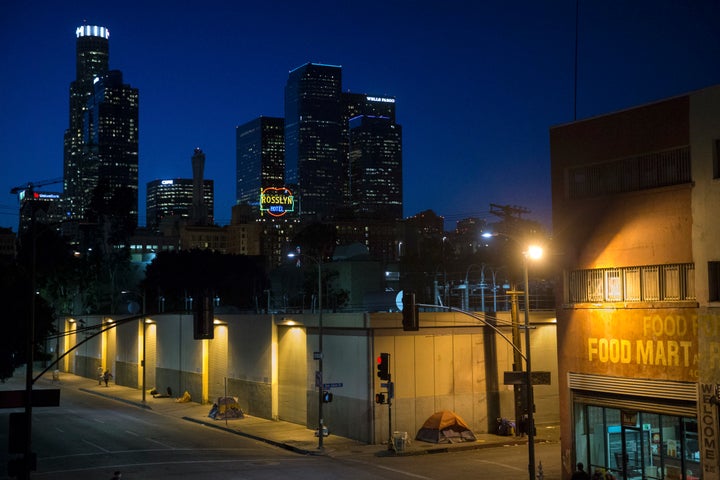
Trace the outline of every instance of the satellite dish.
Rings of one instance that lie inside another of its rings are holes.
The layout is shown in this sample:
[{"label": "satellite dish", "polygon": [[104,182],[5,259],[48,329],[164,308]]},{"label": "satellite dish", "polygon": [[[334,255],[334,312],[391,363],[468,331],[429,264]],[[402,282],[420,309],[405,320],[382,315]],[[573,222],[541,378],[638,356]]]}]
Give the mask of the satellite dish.
[{"label": "satellite dish", "polygon": [[128,301],[127,307],[128,313],[133,314],[138,314],[140,311],[140,306],[138,302],[134,301],[130,301],[129,303]]},{"label": "satellite dish", "polygon": [[403,290],[400,290],[396,296],[395,300],[398,310],[401,311],[403,310],[403,301],[402,303],[403,295]]}]

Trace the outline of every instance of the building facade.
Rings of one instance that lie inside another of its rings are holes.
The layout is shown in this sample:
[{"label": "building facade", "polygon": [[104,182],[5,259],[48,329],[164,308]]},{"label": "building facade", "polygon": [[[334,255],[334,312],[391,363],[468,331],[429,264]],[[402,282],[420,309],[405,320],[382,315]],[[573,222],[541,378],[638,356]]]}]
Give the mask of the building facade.
[{"label": "building facade", "polygon": [[84,128],[85,111],[88,107],[88,102],[94,91],[94,78],[103,75],[109,70],[109,30],[104,27],[84,25],[76,29],[76,75],[70,86],[69,117],[69,125],[64,135],[64,193],[66,197],[67,209],[71,218],[77,220],[82,220],[90,199],[85,177]]},{"label": "building facade", "polygon": [[236,200],[238,204],[247,203],[259,211],[260,193],[267,188],[284,188],[285,162],[284,129],[284,118],[262,116],[236,128]]},{"label": "building facade", "polygon": [[720,262],[719,225],[714,219],[720,202],[720,86],[551,129],[553,225],[563,282],[558,292],[558,348],[560,409],[564,478],[570,479],[574,463],[580,460],[592,469],[610,469],[620,478],[665,479],[720,479],[718,428],[718,402],[720,335],[718,266]]},{"label": "building facade", "polygon": [[350,206],[354,215],[367,218],[401,220],[403,213],[402,164],[402,132],[400,126],[392,122],[390,118],[362,115],[351,119],[349,123],[349,180]]},{"label": "building facade", "polygon": [[[89,98],[83,117],[83,144],[81,158],[82,191],[88,201],[86,209],[91,207],[96,193],[102,196],[105,202],[109,202],[120,193],[127,203],[124,207],[136,226],[138,217],[138,200],[139,94],[138,90],[123,82],[122,72],[116,70],[112,70],[95,78],[93,92]],[[97,187],[101,192],[94,192]]]},{"label": "building facade", "polygon": [[64,137],[64,199],[69,220],[81,221],[86,220],[93,201],[101,199],[106,202],[118,194],[122,196],[128,216],[137,226],[138,206],[138,122],[139,94],[137,89],[125,84],[120,71],[109,69],[109,32],[105,27],[83,25],[76,30],[76,79],[70,84],[69,125]]},{"label": "building facade", "polygon": [[[159,179],[148,182],[146,186],[146,215],[147,229],[157,229],[163,223],[179,221],[188,222],[192,213],[194,183],[192,179],[175,178],[177,179]],[[214,181],[206,179],[203,182],[203,195],[207,218],[207,224],[212,225],[214,221]]]},{"label": "building facade", "polygon": [[343,112],[341,97],[342,74],[340,66],[309,63],[290,71],[285,89],[285,180],[289,187],[299,195],[300,215],[324,218],[333,216],[337,208],[343,205],[343,186],[346,182],[347,173],[346,164],[342,156]]}]

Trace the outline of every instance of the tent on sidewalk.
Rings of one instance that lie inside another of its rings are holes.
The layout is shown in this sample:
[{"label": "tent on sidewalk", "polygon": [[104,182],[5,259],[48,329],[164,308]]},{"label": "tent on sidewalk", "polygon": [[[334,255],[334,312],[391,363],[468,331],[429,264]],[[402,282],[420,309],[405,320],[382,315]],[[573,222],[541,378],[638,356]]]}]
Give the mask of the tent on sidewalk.
[{"label": "tent on sidewalk", "polygon": [[466,423],[457,415],[453,412],[444,410],[435,413],[426,420],[422,427],[417,433],[416,440],[419,440],[434,443],[455,443],[476,441],[476,438]]},{"label": "tent on sidewalk", "polygon": [[217,420],[235,418],[244,418],[244,415],[238,403],[237,397],[219,397],[216,403],[212,406],[209,417]]}]

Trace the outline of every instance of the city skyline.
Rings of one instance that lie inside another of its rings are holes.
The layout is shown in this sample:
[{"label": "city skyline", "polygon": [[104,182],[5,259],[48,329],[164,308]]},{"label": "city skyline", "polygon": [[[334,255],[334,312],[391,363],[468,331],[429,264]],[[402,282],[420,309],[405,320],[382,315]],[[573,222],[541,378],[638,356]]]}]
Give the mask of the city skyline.
[{"label": "city skyline", "polygon": [[[635,3],[579,1],[577,103],[574,89],[576,0],[553,2],[452,2],[441,9],[428,2],[369,2],[360,10],[327,2],[313,2],[311,7],[290,2],[273,2],[253,6],[154,2],[104,6],[83,2],[60,6],[44,1],[31,8],[14,3],[0,7],[7,70],[0,82],[0,96],[4,110],[0,133],[6,155],[0,174],[6,197],[0,201],[0,226],[17,229],[18,206],[9,189],[23,184],[62,177],[62,135],[68,127],[68,89],[74,77],[75,28],[84,24],[106,26],[110,32],[110,68],[122,71],[125,81],[140,90],[140,193],[151,180],[192,177],[190,158],[197,147],[206,153],[206,178],[216,181],[215,221],[227,225],[235,194],[235,128],[260,116],[283,116],[283,88],[291,70],[310,61],[343,66],[343,91],[388,95],[397,99],[397,123],[403,126],[404,217],[429,209],[445,217],[448,230],[460,219],[472,216],[489,219],[489,203],[521,205],[533,211],[528,217],[550,224],[549,127],[678,95],[720,82],[719,37],[710,20],[720,13],[719,2],[640,1]],[[145,198],[141,193],[140,224],[144,226]],[[59,192],[61,183],[43,189]]]}]

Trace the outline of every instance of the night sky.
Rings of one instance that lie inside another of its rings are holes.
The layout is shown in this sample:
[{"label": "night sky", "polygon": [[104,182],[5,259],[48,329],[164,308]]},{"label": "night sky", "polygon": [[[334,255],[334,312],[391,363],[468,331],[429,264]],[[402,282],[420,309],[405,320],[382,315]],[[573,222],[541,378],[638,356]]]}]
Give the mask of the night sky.
[{"label": "night sky", "polygon": [[[125,82],[140,90],[140,224],[145,225],[145,190],[147,181],[164,178],[191,178],[191,155],[197,146],[206,153],[206,177],[215,180],[215,221],[227,225],[235,196],[235,127],[261,115],[283,116],[284,85],[290,70],[309,61],[343,66],[343,90],[397,97],[397,122],[403,126],[404,213],[405,217],[430,208],[446,218],[446,229],[453,229],[457,220],[471,216],[490,219],[489,204],[518,205],[532,210],[528,217],[550,226],[549,127],[662,99],[720,83],[720,0],[580,0],[577,104],[574,100],[576,17],[576,0],[370,1],[172,1],[73,2],[7,0],[0,5],[0,42],[3,60],[0,78],[0,143],[2,147],[0,183],[0,226],[17,229],[17,199],[8,192],[17,185],[63,177],[63,134],[68,125],[69,84],[75,77],[75,28],[85,23],[110,29],[110,68],[122,70]],[[61,191],[62,184],[45,186],[45,191]]]}]

